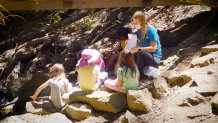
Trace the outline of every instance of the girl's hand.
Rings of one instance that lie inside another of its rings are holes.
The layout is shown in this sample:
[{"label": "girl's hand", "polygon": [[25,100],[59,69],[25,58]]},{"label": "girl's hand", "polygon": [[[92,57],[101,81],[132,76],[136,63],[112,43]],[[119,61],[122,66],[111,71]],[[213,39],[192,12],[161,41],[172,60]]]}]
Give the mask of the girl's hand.
[{"label": "girl's hand", "polygon": [[36,96],[32,95],[34,96],[30,96],[30,98],[34,101],[36,101]]}]

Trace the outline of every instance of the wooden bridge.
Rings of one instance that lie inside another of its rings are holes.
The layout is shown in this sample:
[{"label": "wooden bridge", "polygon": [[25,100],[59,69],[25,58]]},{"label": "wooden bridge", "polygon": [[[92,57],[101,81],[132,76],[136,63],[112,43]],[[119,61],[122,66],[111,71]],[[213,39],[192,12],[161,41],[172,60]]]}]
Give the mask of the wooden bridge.
[{"label": "wooden bridge", "polygon": [[0,0],[0,11],[4,11],[3,7],[9,11],[29,10],[43,10],[62,9],[72,9],[91,8],[106,8],[125,7],[137,7],[156,6],[167,6],[180,5],[195,4],[217,8],[218,8],[218,0]]}]

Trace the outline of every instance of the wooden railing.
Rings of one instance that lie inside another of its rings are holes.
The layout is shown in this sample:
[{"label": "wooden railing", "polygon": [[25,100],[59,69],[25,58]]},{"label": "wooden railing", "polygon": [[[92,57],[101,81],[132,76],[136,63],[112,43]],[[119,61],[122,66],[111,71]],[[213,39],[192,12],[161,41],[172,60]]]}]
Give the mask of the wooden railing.
[{"label": "wooden railing", "polygon": [[[0,4],[4,7],[9,11],[29,10],[43,10],[62,9],[72,9],[91,8],[106,8],[125,7],[137,7],[156,6],[168,6],[177,5],[196,4],[203,5],[212,7],[217,8],[218,8],[218,0],[0,0]],[[5,10],[0,8],[0,12]]]}]

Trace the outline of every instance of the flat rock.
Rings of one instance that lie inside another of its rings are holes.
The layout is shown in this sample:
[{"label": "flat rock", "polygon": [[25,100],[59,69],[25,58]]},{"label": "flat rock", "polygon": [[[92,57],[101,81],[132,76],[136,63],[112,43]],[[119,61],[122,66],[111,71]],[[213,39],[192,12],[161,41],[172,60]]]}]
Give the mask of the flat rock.
[{"label": "flat rock", "polygon": [[125,114],[122,115],[115,121],[112,123],[139,123],[140,122],[138,118],[133,114],[129,111],[127,110]]},{"label": "flat rock", "polygon": [[192,89],[188,87],[182,87],[179,91],[174,94],[173,97],[172,102],[177,105],[180,106],[192,106],[197,105],[205,101],[205,98],[203,96],[196,92]]},{"label": "flat rock", "polygon": [[194,83],[197,83],[193,86],[192,86],[198,93],[205,94],[213,94],[217,92],[218,92],[218,64],[212,64],[210,65],[205,67],[199,68],[193,68],[186,71],[181,74],[183,78],[183,79],[187,81],[191,79]]},{"label": "flat rock", "polygon": [[45,115],[57,112],[57,109],[53,106],[52,102],[46,101],[42,101],[44,102],[27,102],[26,105],[26,112],[34,114],[43,115]]},{"label": "flat rock", "polygon": [[208,66],[210,64],[215,63],[213,62],[217,61],[218,57],[218,51],[214,52],[213,52],[207,55],[197,58],[193,59],[191,63],[191,67],[199,66],[200,67]]},{"label": "flat rock", "polygon": [[159,76],[158,78],[157,76],[156,80],[155,78],[153,82],[154,82],[154,87],[152,89],[152,91],[151,91],[154,98],[159,99],[163,97],[165,93],[167,93],[168,86],[167,82],[165,78]]},{"label": "flat rock", "polygon": [[85,104],[73,103],[74,104],[66,105],[66,106],[64,110],[67,115],[71,118],[75,120],[81,120],[86,118],[90,116],[92,111],[91,112],[91,107],[89,105]]},{"label": "flat rock", "polygon": [[215,45],[211,45],[203,47],[202,47],[201,51],[201,55],[206,55],[212,52],[218,51],[218,44],[213,44]]},{"label": "flat rock", "polygon": [[76,91],[78,92],[75,92],[70,95],[70,99],[72,102],[76,102],[77,101],[87,103],[93,107],[94,109],[102,111],[110,112],[115,113],[120,112],[126,109],[127,108],[127,104],[126,95],[121,93],[110,93],[103,91],[96,91],[88,93],[86,92],[80,91]]},{"label": "flat rock", "polygon": [[152,107],[152,97],[149,91],[147,91],[149,90],[145,88],[144,90],[129,90],[127,94],[127,97],[128,105],[130,109],[130,110],[135,111],[139,111],[148,112]]},{"label": "flat rock", "polygon": [[0,122],[3,123],[72,123],[72,121],[67,118],[64,114],[60,113],[55,113],[47,115],[35,115],[30,113],[26,113],[26,114],[11,116],[6,118],[1,121]]},{"label": "flat rock", "polygon": [[211,103],[212,107],[216,108],[218,111],[218,93],[211,99]]},{"label": "flat rock", "polygon": [[75,87],[70,86],[73,88],[70,88],[69,93],[64,93],[62,97],[63,102],[66,104],[70,104],[71,102],[70,97],[69,99],[70,95],[71,93],[72,95],[72,93],[77,91],[81,91],[81,89],[80,88],[75,86]]}]

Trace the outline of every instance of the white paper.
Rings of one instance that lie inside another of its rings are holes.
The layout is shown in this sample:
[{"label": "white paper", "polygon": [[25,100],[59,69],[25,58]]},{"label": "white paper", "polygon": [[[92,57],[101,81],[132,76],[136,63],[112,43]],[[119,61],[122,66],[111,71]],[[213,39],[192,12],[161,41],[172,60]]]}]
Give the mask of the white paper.
[{"label": "white paper", "polygon": [[124,49],[126,52],[130,52],[132,48],[135,48],[137,44],[137,35],[133,34],[128,34],[128,39],[130,40],[128,40],[126,45]]}]

